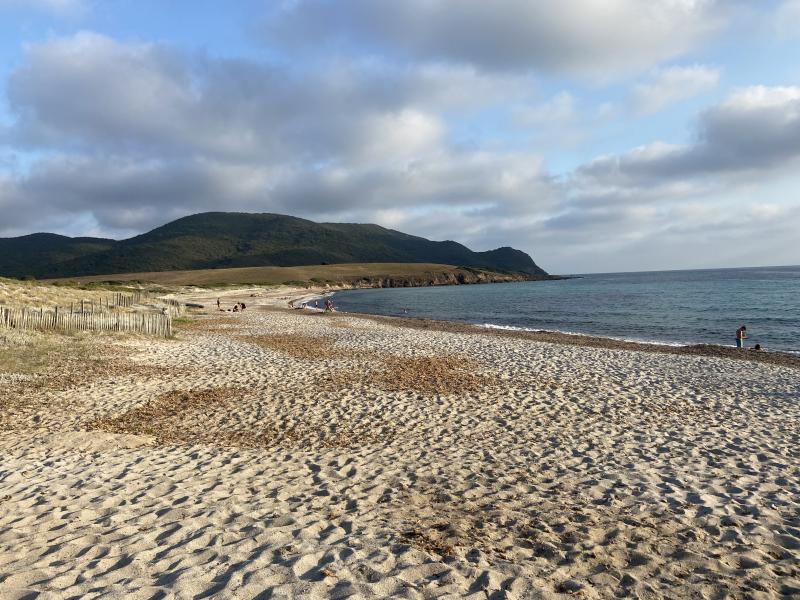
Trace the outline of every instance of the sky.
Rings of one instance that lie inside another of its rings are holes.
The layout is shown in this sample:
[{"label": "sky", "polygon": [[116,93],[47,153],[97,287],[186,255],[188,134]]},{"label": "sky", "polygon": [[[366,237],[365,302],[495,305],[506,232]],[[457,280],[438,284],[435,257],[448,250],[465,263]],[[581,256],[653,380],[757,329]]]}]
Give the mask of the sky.
[{"label": "sky", "polygon": [[800,264],[800,0],[403,0],[243,0],[225,3],[207,0],[0,0],[0,237],[47,231],[73,236],[130,237],[182,216],[205,211],[277,212],[320,221],[370,222],[436,240],[453,239],[479,251],[510,245],[528,252],[549,273],[575,273]]}]

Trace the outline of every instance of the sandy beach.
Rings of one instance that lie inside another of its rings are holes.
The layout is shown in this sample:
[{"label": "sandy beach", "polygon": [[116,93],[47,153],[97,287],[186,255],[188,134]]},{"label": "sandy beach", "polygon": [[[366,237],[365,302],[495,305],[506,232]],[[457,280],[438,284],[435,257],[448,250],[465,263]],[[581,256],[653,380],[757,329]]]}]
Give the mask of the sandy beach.
[{"label": "sandy beach", "polygon": [[[660,351],[482,331],[468,327],[424,326],[383,319],[286,310],[290,288],[267,293],[256,289],[225,292],[223,304],[242,298],[249,306],[242,314],[207,311],[177,325],[175,340],[104,336],[56,341],[45,367],[35,372],[0,371],[0,598],[666,598],[788,598],[800,596],[800,371],[792,361],[740,360],[734,356]],[[14,332],[0,332],[7,348],[26,347]],[[216,296],[211,292],[190,298],[211,307]]]}]

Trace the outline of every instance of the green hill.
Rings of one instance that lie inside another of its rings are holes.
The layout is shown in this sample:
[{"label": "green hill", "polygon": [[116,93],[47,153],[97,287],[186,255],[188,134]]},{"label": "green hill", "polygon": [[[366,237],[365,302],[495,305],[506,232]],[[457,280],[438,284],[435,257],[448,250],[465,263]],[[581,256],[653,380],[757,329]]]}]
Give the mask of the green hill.
[{"label": "green hill", "polygon": [[474,252],[454,241],[436,242],[370,224],[320,223],[283,215],[236,213],[201,213],[176,220],[139,236],[119,241],[94,238],[72,238],[50,234],[36,234],[15,238],[0,238],[0,275],[16,277],[34,276],[38,278],[67,277],[149,271],[163,271],[262,266],[294,266],[332,263],[436,263],[540,275],[546,274],[525,252],[506,247],[486,252]]},{"label": "green hill", "polygon": [[114,240],[95,238],[74,238],[48,233],[38,233],[14,238],[0,238],[0,276],[23,277],[30,276],[43,277],[62,264],[85,257],[110,251],[118,243]]}]

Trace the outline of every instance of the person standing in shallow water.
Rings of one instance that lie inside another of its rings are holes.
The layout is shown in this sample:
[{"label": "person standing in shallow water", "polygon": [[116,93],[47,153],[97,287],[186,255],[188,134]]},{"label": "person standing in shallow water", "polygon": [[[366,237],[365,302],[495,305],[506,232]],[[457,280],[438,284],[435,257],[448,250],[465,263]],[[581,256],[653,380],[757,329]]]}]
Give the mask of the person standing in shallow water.
[{"label": "person standing in shallow water", "polygon": [[746,326],[742,325],[739,329],[736,330],[736,348],[744,348],[744,340],[746,337]]}]

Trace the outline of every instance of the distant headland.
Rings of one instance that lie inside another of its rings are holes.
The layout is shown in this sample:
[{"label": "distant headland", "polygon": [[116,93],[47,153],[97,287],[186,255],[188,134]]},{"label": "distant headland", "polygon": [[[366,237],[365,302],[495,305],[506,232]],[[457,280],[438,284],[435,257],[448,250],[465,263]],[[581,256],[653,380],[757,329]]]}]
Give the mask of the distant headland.
[{"label": "distant headland", "polygon": [[74,238],[50,233],[39,233],[13,238],[0,238],[0,276],[47,278],[81,277],[136,272],[155,272],[244,267],[289,267],[354,263],[432,263],[508,274],[521,278],[541,279],[550,277],[524,252],[508,246],[477,253],[454,241],[434,241],[371,224],[337,223],[320,223],[280,214],[208,212],[180,218],[141,235],[123,240],[83,237]]}]

